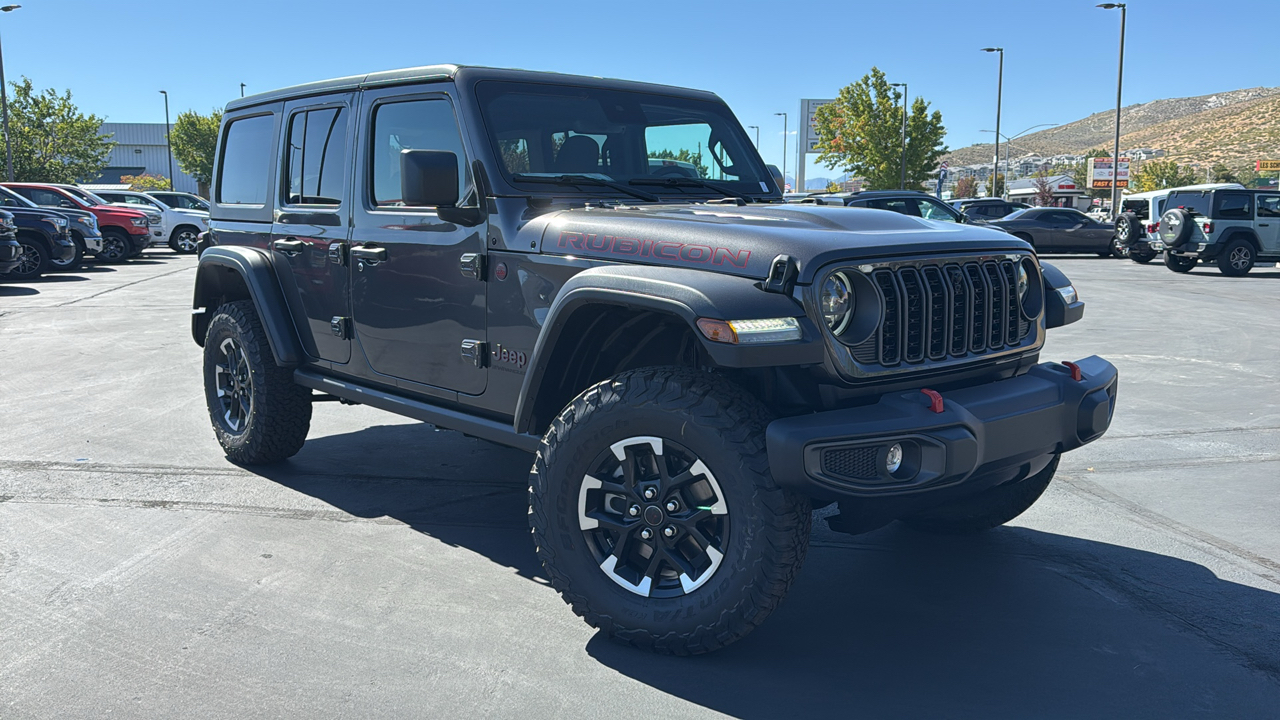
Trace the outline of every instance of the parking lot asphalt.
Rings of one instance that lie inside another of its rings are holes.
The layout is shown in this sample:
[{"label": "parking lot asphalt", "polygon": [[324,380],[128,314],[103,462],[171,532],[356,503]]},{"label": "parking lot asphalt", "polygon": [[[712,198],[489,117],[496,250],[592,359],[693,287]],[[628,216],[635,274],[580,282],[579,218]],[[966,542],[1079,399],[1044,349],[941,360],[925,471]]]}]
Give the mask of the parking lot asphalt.
[{"label": "parking lot asphalt", "polygon": [[275,467],[246,469],[228,463],[212,435],[201,391],[200,352],[190,339],[189,310],[195,258],[152,249],[140,260],[0,289],[0,717],[656,717],[834,715],[864,717],[1277,717],[1280,707],[1280,271],[1267,267],[1235,280],[1203,268],[1181,277],[1160,266],[1085,257],[1047,258],[1070,275],[1088,305],[1084,322],[1052,332],[1042,358],[1064,361],[1098,353],[1120,367],[1121,383],[1114,424],[1106,438],[1064,457],[1058,476],[1038,505],[1007,526],[977,538],[927,538],[896,525],[855,538],[816,524],[807,563],[781,609],[751,637],[717,654],[689,659],[656,657],[614,645],[576,618],[550,588],[533,553],[525,516],[528,455],[363,407],[317,404],[309,442],[295,459]]}]

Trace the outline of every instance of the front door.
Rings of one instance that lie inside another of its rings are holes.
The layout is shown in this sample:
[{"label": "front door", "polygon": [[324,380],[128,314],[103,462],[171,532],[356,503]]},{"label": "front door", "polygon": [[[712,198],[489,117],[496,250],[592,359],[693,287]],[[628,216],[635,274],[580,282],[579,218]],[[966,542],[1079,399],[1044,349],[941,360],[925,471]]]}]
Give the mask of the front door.
[{"label": "front door", "polygon": [[[476,257],[485,251],[485,225],[467,227],[440,219],[434,208],[406,207],[401,203],[400,154],[405,149],[443,150],[457,154],[460,204],[474,204],[475,193],[453,102],[448,94],[426,86],[420,94],[408,94],[404,87],[365,91],[361,107],[360,184],[352,246],[352,300],[356,337],[372,369],[379,375],[466,394],[480,395],[486,387],[486,374],[477,344],[486,340],[486,295],[483,274],[464,270],[464,256]],[[464,344],[472,350],[464,357]]]},{"label": "front door", "polygon": [[1261,245],[1262,252],[1268,254],[1275,254],[1280,253],[1280,195],[1261,195],[1257,197],[1255,229]]},{"label": "front door", "polygon": [[354,93],[299,100],[286,105],[281,172],[271,237],[273,263],[306,351],[310,356],[337,363],[349,362],[351,341],[349,260],[347,250],[350,210],[350,144]]}]

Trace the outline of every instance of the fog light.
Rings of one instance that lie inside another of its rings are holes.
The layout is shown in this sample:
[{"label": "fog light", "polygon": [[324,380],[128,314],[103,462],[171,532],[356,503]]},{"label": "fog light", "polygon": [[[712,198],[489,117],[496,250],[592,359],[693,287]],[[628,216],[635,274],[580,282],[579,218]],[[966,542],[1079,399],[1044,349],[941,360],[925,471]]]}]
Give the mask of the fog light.
[{"label": "fog light", "polygon": [[895,443],[888,450],[886,455],[885,466],[886,471],[890,474],[894,474],[900,469],[903,459],[903,450],[900,444]]}]

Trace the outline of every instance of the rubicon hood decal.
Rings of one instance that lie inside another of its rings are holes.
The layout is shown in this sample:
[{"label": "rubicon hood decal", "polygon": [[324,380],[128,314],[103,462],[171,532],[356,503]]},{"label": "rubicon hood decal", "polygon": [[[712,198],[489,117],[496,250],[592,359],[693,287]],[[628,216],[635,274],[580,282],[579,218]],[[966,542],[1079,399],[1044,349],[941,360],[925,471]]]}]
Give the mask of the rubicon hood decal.
[{"label": "rubicon hood decal", "polygon": [[556,244],[556,249],[567,253],[578,252],[604,253],[625,257],[655,258],[691,264],[729,265],[741,269],[746,269],[751,255],[751,250],[672,241],[622,237],[572,231],[562,231]]}]

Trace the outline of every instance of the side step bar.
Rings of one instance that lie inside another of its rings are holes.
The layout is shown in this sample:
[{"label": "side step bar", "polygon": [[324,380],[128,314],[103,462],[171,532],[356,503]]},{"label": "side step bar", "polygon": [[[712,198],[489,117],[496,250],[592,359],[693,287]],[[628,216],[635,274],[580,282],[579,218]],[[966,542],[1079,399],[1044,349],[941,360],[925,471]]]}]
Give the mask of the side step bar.
[{"label": "side step bar", "polygon": [[456,431],[496,443],[530,452],[536,452],[541,439],[533,435],[516,432],[511,424],[473,416],[456,410],[441,407],[391,394],[384,391],[356,384],[346,380],[337,380],[309,370],[299,369],[294,371],[294,381],[301,385],[352,402],[366,405]]}]

